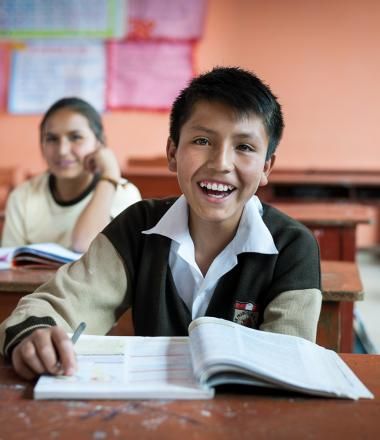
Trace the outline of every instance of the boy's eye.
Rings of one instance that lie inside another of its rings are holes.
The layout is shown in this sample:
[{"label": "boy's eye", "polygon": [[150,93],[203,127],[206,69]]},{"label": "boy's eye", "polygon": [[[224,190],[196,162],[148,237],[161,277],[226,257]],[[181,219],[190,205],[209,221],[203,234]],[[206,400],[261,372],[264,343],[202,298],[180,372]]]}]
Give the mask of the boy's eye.
[{"label": "boy's eye", "polygon": [[254,147],[248,144],[241,144],[236,147],[239,151],[248,152],[253,152],[255,151]]},{"label": "boy's eye", "polygon": [[206,138],[198,138],[194,140],[194,143],[198,145],[208,145],[209,143],[208,139]]}]

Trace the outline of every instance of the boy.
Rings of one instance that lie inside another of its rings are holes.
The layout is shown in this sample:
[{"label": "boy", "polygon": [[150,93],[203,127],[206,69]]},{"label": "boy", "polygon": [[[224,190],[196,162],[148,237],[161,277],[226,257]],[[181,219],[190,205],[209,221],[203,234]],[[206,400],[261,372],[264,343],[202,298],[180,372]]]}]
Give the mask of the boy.
[{"label": "boy", "polygon": [[167,143],[167,156],[170,170],[177,173],[183,196],[177,199],[147,200],[135,204],[122,213],[99,234],[80,261],[62,267],[51,281],[42,286],[33,294],[23,298],[11,316],[1,325],[0,342],[4,355],[11,359],[16,372],[23,377],[30,378],[47,371],[53,374],[73,374],[76,367],[72,344],[65,333],[74,329],[81,320],[87,322],[87,333],[105,334],[127,308],[132,307],[135,334],[145,336],[186,335],[190,320],[203,315],[216,316],[266,331],[288,333],[314,340],[321,305],[319,251],[313,235],[303,226],[268,205],[262,205],[254,194],[259,186],[266,185],[275,159],[274,153],[282,134],[283,123],[280,105],[268,87],[252,73],[238,68],[217,68],[195,79],[177,97],[171,111],[170,136]]}]

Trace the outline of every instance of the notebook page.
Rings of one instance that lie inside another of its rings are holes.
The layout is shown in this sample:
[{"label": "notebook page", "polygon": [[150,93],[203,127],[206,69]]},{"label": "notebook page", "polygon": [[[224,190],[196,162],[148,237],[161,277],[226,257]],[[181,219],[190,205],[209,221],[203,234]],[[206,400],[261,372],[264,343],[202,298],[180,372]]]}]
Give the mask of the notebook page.
[{"label": "notebook page", "polygon": [[225,370],[225,366],[232,365],[253,373],[256,377],[276,383],[287,388],[309,391],[315,394],[325,394],[340,397],[358,398],[363,397],[371,398],[371,393],[363,386],[359,380],[353,381],[338,368],[336,360],[337,354],[331,351],[298,337],[259,331],[247,328],[231,322],[216,318],[204,317],[193,321],[189,328],[192,348],[194,370],[201,381],[205,381],[207,377],[207,370],[214,364],[213,372]]},{"label": "notebook page", "polygon": [[34,391],[35,398],[40,399],[135,399],[163,399],[167,398],[190,399],[204,399],[213,397],[213,391],[200,386],[193,373],[189,348],[188,338],[179,338],[159,337],[155,338],[133,337],[106,337],[83,335],[75,347],[77,353],[78,371],[74,376],[51,376],[45,375],[40,378]]}]

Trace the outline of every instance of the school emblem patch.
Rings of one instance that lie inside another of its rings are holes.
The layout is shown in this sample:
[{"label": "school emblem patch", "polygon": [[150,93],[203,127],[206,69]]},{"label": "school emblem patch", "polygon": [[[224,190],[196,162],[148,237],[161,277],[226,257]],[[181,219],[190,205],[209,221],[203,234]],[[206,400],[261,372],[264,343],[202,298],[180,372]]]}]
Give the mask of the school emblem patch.
[{"label": "school emblem patch", "polygon": [[258,306],[255,304],[247,302],[242,302],[236,301],[234,307],[234,316],[233,321],[241,325],[251,328],[258,328],[258,323],[259,315]]}]

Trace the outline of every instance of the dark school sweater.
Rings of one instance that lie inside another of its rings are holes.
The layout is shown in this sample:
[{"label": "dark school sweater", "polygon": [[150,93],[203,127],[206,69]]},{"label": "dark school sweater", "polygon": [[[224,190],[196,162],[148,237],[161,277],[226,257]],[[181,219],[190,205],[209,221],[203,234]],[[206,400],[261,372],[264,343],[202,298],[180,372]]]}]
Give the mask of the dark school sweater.
[{"label": "dark school sweater", "polygon": [[[229,320],[258,329],[263,319],[263,313],[267,304],[282,292],[293,290],[315,289],[320,289],[319,247],[312,233],[303,225],[267,204],[263,204],[263,220],[271,233],[279,254],[241,253],[238,257],[238,264],[218,281],[205,315]],[[140,232],[154,227],[177,198],[169,199],[144,200],[133,205],[123,212],[102,231],[117,250],[127,267],[128,289],[132,299],[132,309],[135,334],[142,336],[179,336],[188,334],[188,326],[192,320],[191,313],[177,292],[168,262],[171,242],[169,238],[156,234],[144,235]]]}]

